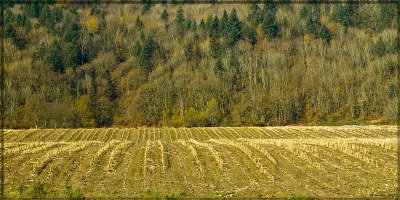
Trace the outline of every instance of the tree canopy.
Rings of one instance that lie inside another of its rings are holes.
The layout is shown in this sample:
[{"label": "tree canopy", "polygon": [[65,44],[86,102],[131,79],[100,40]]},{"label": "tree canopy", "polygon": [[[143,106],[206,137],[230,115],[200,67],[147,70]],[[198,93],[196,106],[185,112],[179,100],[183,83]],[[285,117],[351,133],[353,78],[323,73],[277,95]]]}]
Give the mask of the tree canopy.
[{"label": "tree canopy", "polygon": [[9,5],[4,8],[4,57],[6,76],[4,92],[6,97],[4,117],[6,128],[55,127],[163,126],[258,126],[300,124],[364,124],[377,120],[383,123],[396,123],[397,117],[398,69],[396,65],[396,53],[398,49],[397,24],[394,18],[396,11],[390,4],[361,4],[354,2],[339,4],[295,4],[285,5],[267,1],[262,4],[230,5],[217,4],[213,5],[153,4],[147,0],[140,4],[118,5],[44,4],[34,3],[19,5]]}]

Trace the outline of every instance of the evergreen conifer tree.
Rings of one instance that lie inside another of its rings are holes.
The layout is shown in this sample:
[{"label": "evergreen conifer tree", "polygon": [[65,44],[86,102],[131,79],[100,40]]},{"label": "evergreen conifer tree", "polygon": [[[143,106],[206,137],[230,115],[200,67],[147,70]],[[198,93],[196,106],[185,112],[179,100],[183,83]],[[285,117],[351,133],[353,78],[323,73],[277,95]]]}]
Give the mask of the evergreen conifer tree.
[{"label": "evergreen conifer tree", "polygon": [[161,15],[161,19],[166,22],[168,21],[169,14],[168,13],[165,8]]},{"label": "evergreen conifer tree", "polygon": [[65,72],[64,71],[63,53],[60,45],[55,39],[51,44],[46,56],[45,59],[48,63],[52,65],[52,67],[53,71],[61,73]]},{"label": "evergreen conifer tree", "polygon": [[264,17],[263,25],[262,23],[262,28],[264,32],[265,35],[269,38],[275,38],[279,36],[280,32],[279,27],[275,20],[275,17],[271,12]]},{"label": "evergreen conifer tree", "polygon": [[228,36],[227,40],[230,47],[233,47],[239,40],[243,39],[242,25],[237,16],[237,12],[235,8],[233,8],[230,14],[229,19],[229,23]]},{"label": "evergreen conifer tree", "polygon": [[379,57],[384,57],[382,56],[386,55],[387,51],[386,53],[386,47],[384,42],[382,38],[380,36],[379,38],[375,44],[374,46],[374,50],[375,54]]},{"label": "evergreen conifer tree", "polygon": [[329,29],[325,26],[322,26],[319,32],[318,37],[320,38],[327,43],[330,44],[331,38],[331,33]]},{"label": "evergreen conifer tree", "polygon": [[223,74],[224,70],[225,70],[222,62],[220,58],[217,58],[216,61],[214,70],[216,74],[221,75]]},{"label": "evergreen conifer tree", "polygon": [[176,20],[175,18],[175,23],[177,27],[177,30],[179,35],[183,35],[185,30],[185,21],[183,8],[180,6],[177,11]]}]

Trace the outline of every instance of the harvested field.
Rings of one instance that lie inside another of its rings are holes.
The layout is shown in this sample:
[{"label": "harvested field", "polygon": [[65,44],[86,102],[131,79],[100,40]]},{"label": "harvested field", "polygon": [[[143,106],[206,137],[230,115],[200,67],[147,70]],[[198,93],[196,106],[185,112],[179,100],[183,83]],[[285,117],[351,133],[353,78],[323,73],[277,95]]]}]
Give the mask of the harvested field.
[{"label": "harvested field", "polygon": [[10,198],[31,197],[65,198],[74,196],[95,197],[224,197],[377,197],[395,198],[397,183],[397,128],[394,126],[296,127],[248,127],[236,128],[226,127],[204,128],[181,128],[69,129],[27,130],[5,130],[5,195]]}]

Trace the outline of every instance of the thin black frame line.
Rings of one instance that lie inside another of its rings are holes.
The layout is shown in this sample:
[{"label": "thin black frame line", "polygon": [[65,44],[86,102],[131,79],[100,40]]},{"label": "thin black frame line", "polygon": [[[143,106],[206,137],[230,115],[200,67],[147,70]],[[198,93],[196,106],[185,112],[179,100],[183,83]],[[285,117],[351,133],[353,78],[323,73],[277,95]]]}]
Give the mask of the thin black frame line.
[{"label": "thin black frame line", "polygon": [[400,29],[400,1],[397,1],[397,71],[396,69],[397,73],[396,72],[397,78],[397,142],[397,148],[398,146],[397,153],[397,199],[400,199],[400,176],[399,172],[400,166],[400,143],[399,145],[400,139],[400,90],[400,35],[399,37]]},{"label": "thin black frame line", "polygon": [[5,112],[4,114],[5,108],[5,61],[4,36],[5,32],[4,27],[4,1],[1,1],[0,6],[1,7],[0,16],[1,21],[0,24],[0,35],[1,39],[0,56],[1,61],[0,66],[0,83],[1,87],[0,96],[0,129],[0,157],[1,161],[0,166],[0,198],[3,199],[5,198],[4,188],[5,184],[5,174],[4,170],[5,162],[5,153],[4,138]]},{"label": "thin black frame line", "polygon": [[34,3],[49,4],[126,4],[163,4],[260,4],[264,3],[285,4],[395,4],[399,4],[399,0],[387,0],[383,1],[373,0],[361,0],[357,1],[347,0],[314,0],[316,1],[308,0],[260,0],[179,0],[175,1],[169,0],[150,0],[146,2],[142,0],[75,0],[55,0],[54,2],[50,2],[47,0],[5,0],[6,4],[30,4]]},{"label": "thin black frame line", "polygon": [[[174,1],[170,0],[150,0],[149,4],[252,4],[257,3],[294,4],[347,4],[351,3],[360,4],[395,4],[397,9],[397,37],[398,41],[397,56],[397,86],[398,84],[397,93],[397,145],[398,149],[397,170],[397,195],[396,199],[400,199],[400,175],[399,171],[400,167],[400,163],[399,159],[400,153],[400,80],[400,39],[399,35],[400,27],[400,0],[387,0],[383,1],[377,0],[361,0],[357,1],[351,0],[242,0],[244,1],[236,0],[178,0]],[[45,0],[2,0],[0,3],[0,20],[1,18],[0,27],[0,35],[1,39],[0,56],[1,61],[0,66],[0,146],[0,199],[5,199],[4,188],[4,180],[5,176],[4,169],[5,158],[4,139],[4,128],[5,94],[5,67],[4,52],[5,54],[4,45],[4,11],[5,7],[4,4],[30,4],[34,3],[49,4],[126,4],[146,4],[146,2],[142,0],[109,0],[105,1],[99,0],[79,0],[75,1],[71,0],[57,0],[53,3]],[[335,198],[328,198],[329,199],[337,199]]]}]

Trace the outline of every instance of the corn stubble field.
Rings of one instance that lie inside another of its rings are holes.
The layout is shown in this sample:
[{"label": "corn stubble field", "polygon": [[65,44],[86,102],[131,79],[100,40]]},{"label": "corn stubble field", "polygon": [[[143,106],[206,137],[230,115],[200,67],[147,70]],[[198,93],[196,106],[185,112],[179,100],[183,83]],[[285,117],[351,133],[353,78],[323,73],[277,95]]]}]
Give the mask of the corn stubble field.
[{"label": "corn stubble field", "polygon": [[319,127],[297,127],[193,128],[68,129],[31,130],[6,130],[5,135],[5,191],[7,197],[31,197],[38,193],[44,197],[67,197],[74,192],[87,197],[267,197],[395,197],[397,184],[397,128],[393,126]]}]

